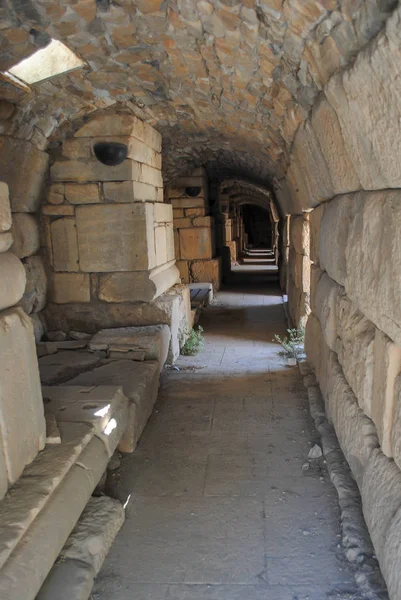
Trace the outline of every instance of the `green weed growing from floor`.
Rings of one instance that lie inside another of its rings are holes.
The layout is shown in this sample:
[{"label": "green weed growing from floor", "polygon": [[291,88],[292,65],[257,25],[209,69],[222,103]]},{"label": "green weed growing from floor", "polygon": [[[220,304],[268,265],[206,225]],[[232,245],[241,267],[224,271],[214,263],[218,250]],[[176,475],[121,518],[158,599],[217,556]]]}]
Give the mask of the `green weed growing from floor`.
[{"label": "green weed growing from floor", "polygon": [[282,346],[283,350],[279,354],[287,358],[293,358],[297,359],[299,354],[303,349],[304,340],[305,336],[305,330],[302,328],[297,329],[287,329],[288,334],[283,340],[279,335],[275,335],[272,341],[278,342]]},{"label": "green weed growing from floor", "polygon": [[196,328],[198,329],[192,328],[185,342],[181,348],[181,354],[183,355],[192,356],[197,354],[203,349],[205,341],[203,335],[203,329],[200,325]]}]

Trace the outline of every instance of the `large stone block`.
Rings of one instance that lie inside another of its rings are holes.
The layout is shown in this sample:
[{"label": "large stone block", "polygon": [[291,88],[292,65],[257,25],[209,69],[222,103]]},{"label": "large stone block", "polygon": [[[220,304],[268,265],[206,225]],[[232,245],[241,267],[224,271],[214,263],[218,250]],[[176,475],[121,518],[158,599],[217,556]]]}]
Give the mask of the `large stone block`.
[{"label": "large stone block", "polygon": [[40,247],[40,237],[39,224],[37,220],[33,215],[25,213],[15,213],[13,216],[12,228],[13,242],[12,250],[18,258],[23,258],[37,253]]},{"label": "large stone block", "polygon": [[345,294],[341,294],[337,299],[336,308],[337,338],[335,342],[335,349],[346,378],[356,397],[360,407],[370,418],[372,413],[373,391],[374,353],[375,326],[364,316]]},{"label": "large stone block", "polygon": [[314,106],[312,112],[311,123],[328,167],[335,194],[341,194],[354,191],[360,189],[360,183],[357,175],[354,169],[352,161],[345,147],[337,115],[324,96],[321,96]]},{"label": "large stone block", "polygon": [[371,417],[376,426],[381,447],[384,454],[389,457],[393,457],[392,442],[392,431],[394,420],[394,410],[396,394],[395,383],[396,379],[401,371],[401,348],[397,347],[384,333],[376,329],[374,344],[374,362],[373,389],[371,413]]},{"label": "large stone block", "polygon": [[26,274],[26,288],[21,302],[21,306],[27,314],[36,313],[40,311],[45,307],[47,298],[47,279],[42,257],[40,256],[33,256],[28,258],[24,261],[24,265]]},{"label": "large stone block", "polygon": [[157,152],[161,153],[161,145],[162,139],[161,135],[157,130],[133,115],[124,115],[113,114],[109,115],[99,115],[92,119],[75,133],[75,137],[79,138],[84,137],[95,137],[102,136],[102,139],[109,137],[122,136],[128,136],[140,140]]},{"label": "large stone block", "polygon": [[[90,347],[103,346],[107,346],[110,351],[118,349],[131,350],[143,350],[145,355],[144,360],[155,360],[159,362],[160,371],[166,362],[171,335],[169,326],[165,324],[161,325],[126,327],[119,328],[103,329],[94,335],[90,343]],[[124,358],[123,351],[120,358]]]},{"label": "large stone block", "polygon": [[12,220],[11,217],[11,211],[9,197],[9,192],[8,185],[5,183],[0,181],[0,232],[8,231],[11,227]]},{"label": "large stone block", "polygon": [[55,271],[66,272],[75,272],[79,271],[79,264],[78,245],[76,219],[72,218],[59,218],[50,224],[51,242],[52,257],[53,267]]},{"label": "large stone block", "polygon": [[188,283],[190,282],[189,271],[189,261],[181,260],[177,260],[176,263],[176,267],[177,267],[179,271],[180,277],[183,283]]},{"label": "large stone block", "polygon": [[392,522],[394,517],[401,505],[401,473],[396,464],[385,456],[378,447],[372,451],[364,473],[361,492],[363,503],[363,512],[376,553],[382,567],[383,561],[387,535],[392,526]]},{"label": "large stone block", "polygon": [[321,221],[323,217],[327,204],[328,203],[322,203],[312,211],[309,214],[309,236],[310,242],[309,255],[311,260],[314,264],[319,265],[320,263],[320,233]]},{"label": "large stone block", "polygon": [[111,303],[132,302],[148,302],[155,299],[161,294],[177,283],[179,279],[179,274],[178,270],[174,264],[169,263],[160,268],[155,269],[151,272],[147,271],[123,272],[100,275],[98,285],[98,296],[100,300]]},{"label": "large stone block", "polygon": [[315,313],[319,319],[324,337],[327,344],[331,350],[336,351],[337,329],[337,313],[336,308],[340,297],[343,293],[343,288],[330,278],[327,273],[323,273],[317,284],[314,300]]},{"label": "large stone block", "polygon": [[83,206],[77,207],[76,217],[80,263],[81,270],[85,272],[101,272],[146,270],[155,266],[155,252],[153,226],[153,206],[148,203],[138,204],[114,204]]},{"label": "large stone block", "polygon": [[291,217],[290,228],[290,241],[296,253],[303,255],[309,256],[309,217],[307,213],[303,215],[295,215]]},{"label": "large stone block", "polygon": [[49,157],[48,154],[39,150],[31,143],[23,140],[19,140],[9,137],[2,137],[0,140],[0,179],[8,184],[9,187],[11,207],[13,212],[38,212],[47,170]]},{"label": "large stone block", "polygon": [[123,203],[124,202],[143,202],[147,201],[156,202],[160,201],[159,197],[163,190],[147,183],[136,181],[124,181],[120,182],[108,182],[103,184],[103,191],[105,200],[109,202]]},{"label": "large stone block", "polygon": [[180,239],[180,255],[181,259],[211,259],[213,256],[213,238],[211,228],[201,227],[196,228],[180,229],[179,233]]},{"label": "large stone block", "polygon": [[[392,187],[397,188],[401,186],[401,164],[393,158],[400,154],[401,126],[401,109],[398,100],[401,89],[401,63],[393,59],[399,52],[400,41],[399,26],[399,11],[395,11],[394,15],[390,18],[384,31],[378,35],[374,42],[366,46],[358,55],[357,59],[347,70],[332,77],[326,89],[327,98],[338,115],[345,146],[364,189],[372,190]],[[363,98],[363,102],[356,102],[355,98]]]},{"label": "large stone block", "polygon": [[363,476],[373,450],[378,447],[378,440],[376,428],[372,421],[367,417],[359,407],[355,396],[345,378],[341,366],[335,358],[335,354],[331,352],[328,380],[328,415],[334,426],[342,449],[359,487],[361,490]]},{"label": "large stone block", "polygon": [[[333,186],[328,168],[326,162],[315,134],[310,124],[307,122],[298,129],[293,145],[292,160],[294,164],[291,166],[297,170],[293,174],[294,180],[292,181],[293,191],[298,190],[299,201],[303,209],[312,208],[323,200],[332,198],[334,194]],[[298,186],[298,181],[303,181],[303,186]],[[301,174],[302,179],[298,179]]]},{"label": "large stone block", "polygon": [[12,246],[13,240],[12,233],[10,232],[3,232],[5,233],[0,233],[0,254],[1,252],[5,252]]},{"label": "large stone block", "polygon": [[99,186],[96,184],[79,184],[67,183],[64,187],[64,192],[66,200],[70,203],[74,205],[81,204],[86,204],[99,203],[100,201]]},{"label": "large stone block", "polygon": [[347,273],[346,256],[346,249],[348,240],[350,233],[350,225],[354,212],[353,204],[356,199],[352,196],[339,196],[327,204],[324,210],[324,214],[320,222],[319,259],[321,268],[327,271],[331,278],[341,285],[345,285]]},{"label": "large stone block", "polygon": [[130,400],[130,407],[126,430],[119,447],[122,452],[133,452],[150,415],[157,397],[159,382],[159,361],[151,361],[137,362],[129,360],[118,360],[97,368],[90,372],[81,374],[69,381],[69,385],[77,386],[110,385],[122,386],[124,395]]},{"label": "large stone block", "polygon": [[348,295],[371,321],[401,347],[401,304],[398,300],[401,296],[401,280],[399,276],[401,265],[401,247],[399,241],[399,233],[401,229],[401,192],[397,190],[388,190],[381,192],[363,192],[355,194],[349,200],[346,196],[342,202],[350,202],[353,210],[349,223],[347,237],[341,236],[337,243],[340,248],[343,243],[346,250],[346,272],[345,287]]},{"label": "large stone block", "polygon": [[95,156],[94,151],[94,145],[99,142],[115,142],[127,145],[127,157],[161,170],[161,154],[153,149],[142,141],[132,137],[115,135],[113,136],[91,138],[87,137],[81,137],[69,138],[64,141],[62,153],[64,157],[72,159],[89,158]]},{"label": "large stone block", "polygon": [[0,394],[0,416],[3,441],[3,449],[7,467],[8,479],[11,484],[15,482],[21,474],[25,466],[30,463],[44,446],[46,437],[44,413],[35,343],[31,321],[21,308],[17,308],[0,313],[0,381],[2,382]]},{"label": "large stone block", "polygon": [[24,293],[26,284],[26,277],[25,270],[20,260],[10,251],[0,254],[0,310],[11,307],[18,303],[21,299]]},{"label": "large stone block", "polygon": [[221,280],[221,261],[219,257],[215,259],[207,260],[195,260],[191,261],[189,268],[190,282],[203,282],[212,283],[214,290],[218,290],[220,288]]},{"label": "large stone block", "polygon": [[117,166],[107,166],[96,160],[83,160],[79,161],[69,160],[56,162],[51,168],[51,178],[53,182],[101,182],[124,181],[137,181],[157,187],[163,187],[163,183],[161,171],[152,167],[137,162],[130,159],[127,159]]},{"label": "large stone block", "polygon": [[90,281],[89,274],[83,273],[52,273],[50,281],[50,300],[57,304],[66,304],[76,302],[90,302]]}]

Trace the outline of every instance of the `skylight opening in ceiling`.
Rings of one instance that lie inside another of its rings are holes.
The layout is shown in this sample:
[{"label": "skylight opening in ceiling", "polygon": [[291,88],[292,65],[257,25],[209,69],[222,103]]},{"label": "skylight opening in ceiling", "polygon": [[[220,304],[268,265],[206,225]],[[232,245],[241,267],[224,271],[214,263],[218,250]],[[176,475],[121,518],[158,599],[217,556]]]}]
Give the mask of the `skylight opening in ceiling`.
[{"label": "skylight opening in ceiling", "polygon": [[24,59],[8,70],[6,73],[17,78],[27,84],[33,84],[50,78],[82,67],[85,63],[72,52],[69,48],[59,41],[53,39],[46,47],[37,51],[26,59]]}]

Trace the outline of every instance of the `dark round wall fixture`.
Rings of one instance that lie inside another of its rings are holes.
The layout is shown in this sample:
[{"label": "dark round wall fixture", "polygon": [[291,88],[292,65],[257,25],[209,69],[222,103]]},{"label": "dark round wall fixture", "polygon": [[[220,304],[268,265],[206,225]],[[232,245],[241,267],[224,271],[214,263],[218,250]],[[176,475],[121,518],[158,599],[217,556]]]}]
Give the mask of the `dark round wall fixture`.
[{"label": "dark round wall fixture", "polygon": [[201,191],[201,187],[196,186],[198,187],[192,186],[194,187],[186,187],[185,190],[186,195],[191,196],[189,197],[194,197],[198,196]]},{"label": "dark round wall fixture", "polygon": [[128,150],[126,145],[121,143],[115,142],[99,142],[94,145],[94,152],[98,160],[104,164],[110,166],[115,166],[121,163],[126,159]]}]

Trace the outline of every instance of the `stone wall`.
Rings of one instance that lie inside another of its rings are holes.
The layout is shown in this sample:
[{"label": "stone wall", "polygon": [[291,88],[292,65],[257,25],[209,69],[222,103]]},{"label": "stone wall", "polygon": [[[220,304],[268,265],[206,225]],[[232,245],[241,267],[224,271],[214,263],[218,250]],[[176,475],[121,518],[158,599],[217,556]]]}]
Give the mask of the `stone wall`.
[{"label": "stone wall", "polygon": [[[51,168],[51,182],[47,204],[42,207],[42,215],[46,232],[48,258],[51,269],[50,300],[56,304],[107,302],[112,303],[152,301],[178,281],[178,273],[175,262],[171,206],[163,203],[163,184],[161,170],[161,135],[135,117],[116,115],[112,117],[98,117],[91,121],[63,143],[62,156]],[[128,147],[127,159],[117,166],[103,165],[94,155],[93,146],[99,140],[123,143]]]},{"label": "stone wall", "polygon": [[[309,214],[291,216],[286,226],[289,231],[288,241],[289,245],[283,247],[284,260],[287,253],[288,256],[286,286],[288,298],[288,307],[291,320],[294,326],[298,328],[304,328],[310,311],[310,279],[311,263],[309,255]],[[284,238],[288,235],[284,230]]]},{"label": "stone wall", "polygon": [[[175,261],[172,205],[163,202],[163,183],[161,169],[161,136],[157,131],[134,116],[116,114],[97,116],[63,142],[61,156],[52,166],[50,172],[51,182],[46,204],[41,207],[50,275],[49,303],[46,313],[50,328],[75,329],[93,332],[105,327],[166,323],[175,328],[171,321],[176,312],[174,301],[188,303],[188,299],[179,288],[174,296],[170,289],[180,281]],[[127,158],[117,166],[109,166],[101,163],[94,154],[94,146],[98,141],[123,143],[127,148]],[[180,349],[174,349],[174,359]]]},{"label": "stone wall", "polygon": [[[398,8],[375,39],[360,52],[353,65],[328,79],[307,120],[298,130],[292,149],[288,171],[277,192],[283,207],[294,207],[291,212],[309,211],[310,299],[311,313],[307,321],[305,346],[308,359],[314,369],[324,397],[328,416],[333,423],[342,448],[360,489],[364,513],[391,599],[401,598],[401,579],[399,568],[401,557],[401,333],[400,289],[401,173],[398,157],[401,136],[399,112],[401,36],[400,31],[401,9]],[[291,216],[289,263],[289,272],[297,272],[297,264],[308,250],[301,242],[305,216]],[[297,303],[296,293],[291,303]]]},{"label": "stone wall", "polygon": [[205,169],[201,167],[195,170],[187,176],[177,178],[173,184],[167,187],[167,195],[173,209],[175,245],[175,253],[177,260],[177,266],[180,272],[181,280],[185,283],[207,282],[212,283],[215,289],[219,289],[221,279],[220,268],[220,260],[216,256],[214,218],[209,213],[208,181]]},{"label": "stone wall", "polygon": [[23,263],[26,273],[26,288],[20,304],[26,313],[31,317],[37,342],[41,339],[46,327],[42,312],[46,304],[47,292],[47,280],[45,266],[41,251],[41,239],[39,214],[40,204],[44,196],[48,167],[49,157],[47,153],[38,149],[31,142],[3,136],[0,139],[0,179],[7,183],[9,190],[11,209],[13,218],[11,231],[13,238],[11,250]]},{"label": "stone wall", "polygon": [[12,222],[12,217],[9,199],[9,188],[4,182],[0,182],[0,383],[0,499],[4,497],[9,485],[15,483],[26,465],[32,462],[45,443],[45,425],[43,404],[40,384],[33,325],[31,320],[17,303],[26,303],[26,283],[29,278],[29,268],[25,267],[10,248],[19,248],[19,225]]}]

